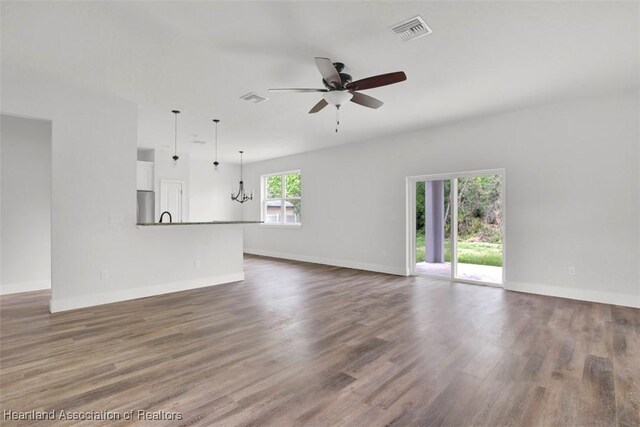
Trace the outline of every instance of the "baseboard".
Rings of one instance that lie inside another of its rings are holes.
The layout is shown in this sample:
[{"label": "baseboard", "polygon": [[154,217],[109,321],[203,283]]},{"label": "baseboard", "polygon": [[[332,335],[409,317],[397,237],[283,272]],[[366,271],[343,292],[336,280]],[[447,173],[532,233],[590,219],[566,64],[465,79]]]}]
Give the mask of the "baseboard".
[{"label": "baseboard", "polygon": [[[640,296],[629,295],[562,287],[516,282],[507,282],[504,286],[505,290],[585,301],[616,305],[636,308],[640,308]],[[286,253],[257,249],[245,248],[244,253],[263,256],[334,266],[370,271],[403,276],[408,275],[404,268],[399,268],[375,264],[356,262]],[[445,278],[442,280],[450,280]]]},{"label": "baseboard", "polygon": [[201,278],[183,281],[162,284],[141,288],[136,288],[79,297],[52,299],[50,302],[50,312],[54,313],[123,301],[188,290],[212,286],[227,283],[236,282],[244,280],[244,272],[239,272],[225,275]]},{"label": "baseboard", "polygon": [[244,247],[244,253],[263,256],[312,263],[340,267],[369,271],[402,276],[406,276],[406,272],[404,267],[395,267],[383,265],[368,263],[327,258],[286,253],[262,250],[260,249],[251,249]]},{"label": "baseboard", "polygon": [[561,287],[517,282],[508,282],[504,286],[505,290],[535,294],[571,299],[576,300],[601,303],[637,308],[640,308],[640,296],[636,295],[620,294],[582,289]]},{"label": "baseboard", "polygon": [[5,295],[18,293],[27,292],[50,289],[51,287],[51,280],[38,280],[40,281],[19,282],[15,283],[3,284],[0,287],[0,295]]}]

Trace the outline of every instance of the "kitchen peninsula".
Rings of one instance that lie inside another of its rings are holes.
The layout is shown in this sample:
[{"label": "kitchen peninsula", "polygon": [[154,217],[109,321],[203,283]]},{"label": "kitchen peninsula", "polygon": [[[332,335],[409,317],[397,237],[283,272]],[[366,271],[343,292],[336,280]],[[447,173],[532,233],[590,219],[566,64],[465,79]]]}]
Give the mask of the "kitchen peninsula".
[{"label": "kitchen peninsula", "polygon": [[[230,192],[234,193],[240,179],[240,166],[222,158],[216,170],[210,157],[212,142],[199,137],[199,141],[210,146],[201,151],[198,144],[180,145],[178,153],[159,144],[154,136],[154,127],[146,128],[144,119],[140,124],[135,161],[136,175],[135,185],[131,182],[130,202],[136,201],[135,212],[130,211],[131,223],[117,221],[126,237],[133,241],[125,248],[118,248],[134,254],[128,261],[129,274],[124,278],[119,270],[103,261],[95,270],[100,270],[99,277],[105,277],[89,300],[53,296],[51,311],[58,311],[224,284],[239,286],[244,278],[243,261],[245,227],[251,228],[260,223],[258,215],[243,220],[242,204],[230,198]],[[208,119],[191,114],[191,120],[207,124]],[[189,134],[205,134],[194,128]],[[153,109],[147,106],[140,110],[148,113]],[[169,113],[163,110],[160,115]]]},{"label": "kitchen peninsula", "polygon": [[108,259],[97,262],[92,269],[86,268],[86,277],[85,281],[89,281],[92,275],[97,275],[102,286],[89,295],[80,296],[69,293],[63,293],[64,289],[54,293],[50,306],[51,313],[127,300],[224,284],[239,285],[244,278],[243,263],[243,239],[244,227],[252,227],[261,221],[222,220],[206,222],[180,222],[113,224],[121,229],[120,233],[129,239],[127,245],[118,248],[113,254],[132,253],[127,264],[128,277],[122,275],[122,267],[118,268]]},{"label": "kitchen peninsula", "polygon": [[236,224],[259,224],[265,221],[254,221],[232,220],[226,220],[224,221],[195,222],[164,222],[142,223],[136,223],[139,227],[162,226],[172,226],[195,225],[213,225]]}]

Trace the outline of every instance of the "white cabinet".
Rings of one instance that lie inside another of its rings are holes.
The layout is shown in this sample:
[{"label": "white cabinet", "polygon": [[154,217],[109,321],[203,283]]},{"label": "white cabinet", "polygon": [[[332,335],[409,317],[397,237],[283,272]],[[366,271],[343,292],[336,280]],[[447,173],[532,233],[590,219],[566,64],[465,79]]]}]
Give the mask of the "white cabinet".
[{"label": "white cabinet", "polygon": [[137,161],[137,190],[141,190],[154,191],[154,163],[145,161]]}]

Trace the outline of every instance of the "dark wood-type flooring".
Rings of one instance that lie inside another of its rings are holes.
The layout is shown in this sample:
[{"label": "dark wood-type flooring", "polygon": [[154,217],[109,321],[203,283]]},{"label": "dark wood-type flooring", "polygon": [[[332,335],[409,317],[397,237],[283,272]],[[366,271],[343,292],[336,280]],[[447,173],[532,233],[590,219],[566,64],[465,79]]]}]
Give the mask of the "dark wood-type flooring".
[{"label": "dark wood-type flooring", "polygon": [[414,277],[406,278],[347,269],[247,256],[245,260],[246,281],[50,315],[48,311],[49,292],[35,292],[1,297],[0,401],[2,410],[130,411],[181,411],[184,417],[180,422],[140,423],[146,425],[329,425],[370,426],[437,425],[640,426],[640,310],[504,291],[500,289]]}]

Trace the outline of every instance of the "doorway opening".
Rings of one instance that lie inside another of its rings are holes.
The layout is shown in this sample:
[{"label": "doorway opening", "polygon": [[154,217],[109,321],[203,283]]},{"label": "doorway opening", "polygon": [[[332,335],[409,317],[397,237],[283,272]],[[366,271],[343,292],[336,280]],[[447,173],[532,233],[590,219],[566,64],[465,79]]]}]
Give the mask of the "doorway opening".
[{"label": "doorway opening", "polygon": [[51,120],[24,117],[0,113],[0,150],[2,154],[0,161],[0,295],[51,289],[52,241],[52,126]]},{"label": "doorway opening", "polygon": [[490,170],[450,174],[409,177],[407,181],[409,202],[409,232],[408,269],[411,274],[431,276],[460,281],[500,286],[504,283],[505,271],[504,265],[505,255],[504,235],[505,223],[505,195],[504,170]]}]

